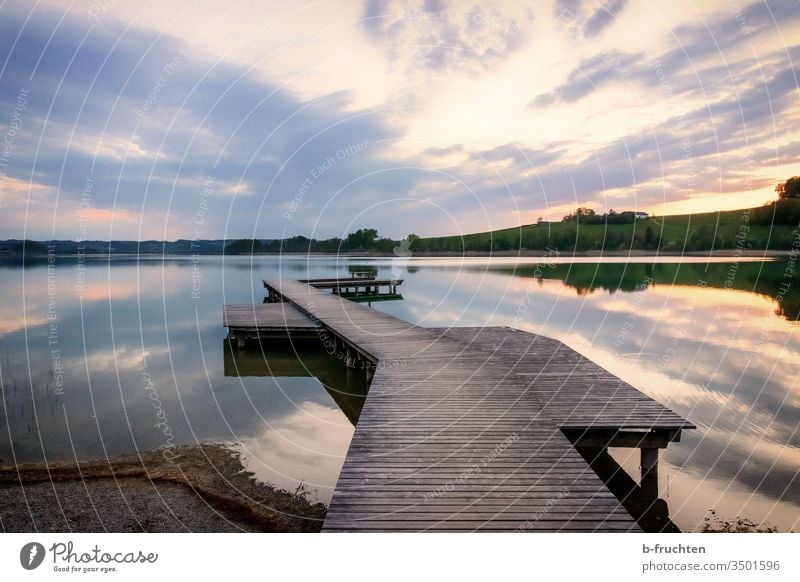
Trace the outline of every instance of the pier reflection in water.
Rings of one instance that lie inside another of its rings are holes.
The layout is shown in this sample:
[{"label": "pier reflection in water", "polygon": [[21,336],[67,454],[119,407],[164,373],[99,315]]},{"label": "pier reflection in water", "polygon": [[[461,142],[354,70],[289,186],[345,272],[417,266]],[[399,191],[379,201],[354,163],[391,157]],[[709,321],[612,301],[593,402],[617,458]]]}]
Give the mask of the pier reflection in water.
[{"label": "pier reflection in water", "polygon": [[[300,327],[303,321],[293,316],[300,313],[297,308],[282,302],[279,289],[265,283],[268,288],[272,306],[286,306],[278,309],[259,305],[226,305],[224,321],[231,339],[225,346],[225,374],[239,376],[249,375],[279,377],[315,376],[320,380],[352,423],[357,424],[371,374],[371,367],[359,367],[360,360],[348,357],[343,360],[333,347],[329,353],[320,353],[321,336],[327,333],[322,327],[314,324],[316,318],[307,319],[305,329]],[[645,531],[680,531],[669,519],[666,502],[658,498],[658,448],[664,448],[673,440],[679,439],[680,429],[629,432],[621,428],[619,434],[607,431],[572,429],[563,431]],[[609,446],[640,448],[642,461],[641,484],[637,485],[606,451]],[[360,322],[374,311],[361,311]],[[531,478],[532,487],[538,480],[535,476]],[[331,367],[331,361],[344,365]],[[686,422],[677,418],[678,427]],[[529,369],[523,366],[517,371],[522,372]],[[294,283],[297,288],[303,288],[303,284]],[[297,336],[301,330],[303,338]],[[446,329],[436,331],[446,333]]]},{"label": "pier reflection in water", "polygon": [[[373,308],[425,327],[508,325],[560,340],[698,425],[660,455],[660,497],[669,500],[672,519],[684,530],[699,530],[711,508],[726,518],[741,516],[775,525],[781,531],[796,530],[800,522],[799,451],[800,379],[800,271],[786,259],[753,261],[699,258],[436,258],[412,257],[398,273],[396,258],[276,257],[200,257],[203,291],[194,299],[192,257],[146,257],[87,260],[82,294],[75,292],[76,262],[60,256],[55,267],[59,352],[64,377],[55,376],[48,306],[48,264],[0,264],[0,366],[5,404],[0,421],[7,427],[0,436],[0,461],[9,462],[75,461],[153,449],[165,444],[144,378],[151,378],[177,444],[228,442],[241,444],[264,470],[263,479],[293,490],[299,481],[319,490],[322,500],[335,484],[354,429],[329,392],[313,376],[235,377],[223,375],[225,348],[220,306],[225,303],[254,305],[265,297],[261,279],[282,276],[290,279],[352,277],[348,266],[372,265],[376,277],[402,277],[404,300],[375,303]],[[638,451],[610,449],[610,453],[635,480],[640,473]]]},{"label": "pier reflection in water", "polygon": [[340,408],[352,425],[356,426],[367,392],[367,369],[359,367],[346,366],[342,360],[322,349],[317,339],[300,340],[274,339],[248,343],[246,349],[239,349],[231,345],[230,341],[226,338],[223,345],[224,361],[224,375],[230,377],[254,377],[288,378],[311,377],[316,378]]},{"label": "pier reflection in water", "polygon": [[[282,400],[292,404],[295,412],[274,422],[268,417],[263,418],[261,430],[239,438],[236,445],[240,452],[243,464],[261,481],[307,494],[311,501],[329,502],[367,392],[366,370],[348,367],[321,349],[318,339],[246,341],[244,348],[238,348],[226,338],[223,342],[224,376],[248,382],[254,391],[252,381],[262,378],[269,383],[264,388],[275,387],[282,392]],[[303,393],[293,394],[296,386],[305,386],[310,382],[317,383],[328,394],[339,410],[307,401]],[[342,413],[349,424],[343,425]]]}]

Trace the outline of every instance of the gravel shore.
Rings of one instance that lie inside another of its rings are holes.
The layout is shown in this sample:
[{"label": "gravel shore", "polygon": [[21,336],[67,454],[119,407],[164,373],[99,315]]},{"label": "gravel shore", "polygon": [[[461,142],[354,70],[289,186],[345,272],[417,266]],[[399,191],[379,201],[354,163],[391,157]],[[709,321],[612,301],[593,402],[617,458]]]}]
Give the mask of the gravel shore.
[{"label": "gravel shore", "polygon": [[325,505],[310,502],[300,493],[291,493],[256,482],[242,466],[237,453],[217,444],[176,448],[167,460],[159,450],[107,460],[89,461],[76,464],[27,464],[16,467],[0,465],[0,531],[11,532],[230,532],[248,531],[271,532],[311,532],[319,530],[326,511]]}]

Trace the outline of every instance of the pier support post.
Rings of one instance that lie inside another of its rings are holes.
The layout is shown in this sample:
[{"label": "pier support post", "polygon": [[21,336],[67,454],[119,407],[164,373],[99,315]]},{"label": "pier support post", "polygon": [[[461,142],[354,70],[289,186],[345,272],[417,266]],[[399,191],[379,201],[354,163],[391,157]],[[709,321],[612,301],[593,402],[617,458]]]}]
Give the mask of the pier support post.
[{"label": "pier support post", "polygon": [[641,448],[641,487],[642,491],[645,495],[655,500],[658,496],[658,448]]},{"label": "pier support post", "polygon": [[237,334],[229,334],[229,341],[231,345],[235,350],[244,349],[245,347],[245,338]]}]

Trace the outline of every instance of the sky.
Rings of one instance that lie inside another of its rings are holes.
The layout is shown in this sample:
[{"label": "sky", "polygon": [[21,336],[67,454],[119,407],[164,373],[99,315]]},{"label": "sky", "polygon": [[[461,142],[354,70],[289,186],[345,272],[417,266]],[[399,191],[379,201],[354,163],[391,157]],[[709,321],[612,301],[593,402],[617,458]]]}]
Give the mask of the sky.
[{"label": "sky", "polygon": [[262,1],[20,0],[0,4],[0,238],[71,239],[275,238],[298,235],[328,238],[370,226],[389,237],[455,235],[559,219],[578,206],[666,214],[715,211],[756,206],[775,198],[774,185],[800,173],[800,81],[794,64],[800,59],[800,1],[756,1],[555,0],[546,2],[388,1]]}]

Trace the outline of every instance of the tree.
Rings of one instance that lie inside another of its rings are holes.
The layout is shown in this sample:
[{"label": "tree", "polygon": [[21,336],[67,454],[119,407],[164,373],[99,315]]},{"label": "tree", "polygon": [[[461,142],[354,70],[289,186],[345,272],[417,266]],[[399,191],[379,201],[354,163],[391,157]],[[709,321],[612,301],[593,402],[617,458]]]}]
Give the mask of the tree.
[{"label": "tree", "polygon": [[595,246],[595,241],[589,236],[582,232],[577,235],[575,242],[575,251],[584,251],[593,250]]},{"label": "tree", "polygon": [[713,231],[709,227],[708,225],[702,225],[699,229],[692,234],[686,247],[687,250],[712,250],[715,248],[723,248],[723,241],[719,236],[715,236]]},{"label": "tree", "polygon": [[240,239],[232,242],[225,247],[224,252],[226,254],[251,254],[261,252],[263,252],[263,246],[261,241],[256,239]]},{"label": "tree", "polygon": [[356,232],[348,234],[342,246],[344,250],[370,250],[378,237],[377,229],[367,228],[365,229],[358,229]]},{"label": "tree", "polygon": [[594,217],[596,213],[593,209],[585,207],[580,207],[576,209],[575,214],[569,214],[563,217],[562,222],[571,222],[576,221],[580,223],[581,219]]},{"label": "tree", "polygon": [[644,247],[647,249],[653,249],[656,245],[654,244],[655,240],[654,234],[650,226],[648,226],[645,232],[644,237]]},{"label": "tree", "polygon": [[795,176],[788,179],[785,183],[777,185],[775,189],[780,199],[793,198],[800,198],[800,176]]},{"label": "tree", "polygon": [[511,250],[512,246],[511,242],[505,238],[498,238],[494,240],[494,250],[500,251],[504,251]]}]

